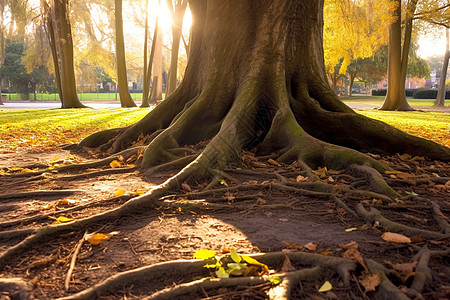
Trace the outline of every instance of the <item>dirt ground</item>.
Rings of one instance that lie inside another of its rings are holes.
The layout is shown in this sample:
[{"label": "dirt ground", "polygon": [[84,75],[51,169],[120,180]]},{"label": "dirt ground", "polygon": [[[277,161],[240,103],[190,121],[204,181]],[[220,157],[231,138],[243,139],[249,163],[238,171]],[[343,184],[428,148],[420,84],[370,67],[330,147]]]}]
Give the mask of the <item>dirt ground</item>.
[{"label": "dirt ground", "polygon": [[[395,285],[407,287],[414,270],[412,266],[417,260],[416,253],[425,246],[435,251],[448,250],[449,240],[444,240],[415,237],[411,243],[390,242],[381,238],[382,234],[390,230],[376,222],[367,222],[354,216],[336,204],[332,197],[284,190],[276,188],[277,174],[294,182],[298,182],[300,173],[295,165],[275,165],[265,162],[254,164],[244,161],[242,165],[233,166],[229,172],[237,182],[225,179],[215,193],[189,198],[189,194],[200,190],[204,183],[192,184],[173,195],[166,196],[163,200],[181,203],[188,198],[201,205],[168,207],[138,211],[134,215],[96,224],[87,228],[87,232],[113,233],[110,238],[95,246],[86,241],[82,242],[68,290],[64,290],[64,283],[75,248],[84,234],[84,230],[65,232],[34,245],[24,253],[13,258],[0,271],[0,299],[53,299],[76,293],[120,272],[172,260],[192,259],[195,252],[201,249],[213,250],[221,253],[234,249],[241,254],[283,251],[299,251],[341,257],[344,251],[341,245],[357,241],[362,258],[374,260],[390,269],[405,268]],[[39,228],[52,223],[60,216],[73,219],[80,219],[118,206],[133,197],[152,188],[174,174],[175,169],[153,174],[141,174],[138,170],[129,173],[94,176],[85,176],[81,173],[56,176],[50,171],[38,177],[20,177],[13,175],[32,169],[50,165],[85,162],[87,159],[63,150],[53,152],[0,154],[0,168],[4,174],[0,178],[0,253],[23,240],[26,230]],[[450,214],[450,164],[401,156],[385,157],[373,156],[412,176],[403,177],[399,174],[386,174],[385,179],[404,197],[395,203],[385,204],[381,200],[365,195],[344,197],[349,208],[361,203],[367,207],[375,207],[389,220],[418,228],[436,232],[440,231],[431,208],[431,203],[437,203],[447,221]],[[447,256],[433,256],[429,264],[434,279],[426,285],[422,294],[425,299],[450,299],[450,261]],[[374,294],[364,292],[355,285],[349,290],[342,287],[337,278],[329,277],[334,293],[321,293],[317,291],[324,280],[313,280],[309,286],[305,284],[294,299],[371,299]],[[186,281],[181,274],[178,278],[160,278],[161,282],[127,286],[100,299],[140,299],[165,286]],[[321,181],[336,185],[352,185],[364,191],[364,180],[352,174],[347,175],[329,170],[322,170]],[[19,284],[8,287],[5,278],[20,278],[25,287],[24,298],[13,295]],[[213,299],[265,299],[253,294],[246,298],[220,297]],[[212,298],[211,294],[199,294],[186,299]],[[439,181],[421,181],[416,179],[440,177]],[[248,189],[232,190],[237,186],[248,185]],[[52,194],[44,191],[66,191],[66,193]],[[225,289],[214,293],[226,295],[229,291]],[[17,235],[1,235],[15,230]],[[75,207],[85,207],[84,209],[64,211]],[[19,193],[23,194],[1,197],[5,194]],[[258,173],[244,172],[240,170],[254,171]],[[276,271],[277,266],[268,266]]]}]

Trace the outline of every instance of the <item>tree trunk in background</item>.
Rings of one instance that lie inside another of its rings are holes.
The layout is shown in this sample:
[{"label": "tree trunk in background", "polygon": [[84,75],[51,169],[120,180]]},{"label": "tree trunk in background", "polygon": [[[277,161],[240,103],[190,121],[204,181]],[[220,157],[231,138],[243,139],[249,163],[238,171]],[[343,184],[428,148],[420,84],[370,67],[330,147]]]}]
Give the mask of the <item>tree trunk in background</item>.
[{"label": "tree trunk in background", "polygon": [[149,102],[152,104],[156,103],[156,101],[162,99],[162,33],[160,27],[157,35],[153,60],[153,76],[151,93]]},{"label": "tree trunk in background", "polygon": [[122,0],[115,0],[115,18],[116,40],[115,44],[116,52],[116,58],[117,80],[121,105],[123,107],[137,107],[131,96],[129,91],[128,84],[125,50],[124,39],[123,27],[122,10]]},{"label": "tree trunk in background", "polygon": [[445,52],[443,65],[441,73],[441,77],[437,96],[435,103],[436,106],[443,106],[445,105],[446,85],[447,72],[449,64],[450,56],[450,30],[448,27],[446,30],[446,52]]},{"label": "tree trunk in background", "polygon": [[411,1],[408,5],[405,22],[405,34],[403,48],[402,50],[401,9],[401,0],[392,0],[398,4],[397,8],[394,13],[397,19],[390,27],[389,34],[388,57],[388,88],[386,97],[380,110],[387,110],[410,111],[414,109],[408,104],[405,93],[405,88],[406,74],[411,40],[413,15],[416,7],[417,0]]},{"label": "tree trunk in background", "polygon": [[149,86],[145,84],[148,80],[147,81],[147,76],[149,76],[147,68],[148,60],[147,55],[148,57],[148,4],[148,0],[146,0],[145,5],[145,23],[144,44],[144,55],[143,80],[143,91],[142,102],[141,107],[149,107],[148,99],[149,97]]},{"label": "tree trunk in background", "polygon": [[[154,59],[156,48],[156,42],[158,38],[159,34],[159,15],[156,16],[156,17],[154,33],[152,41],[152,46],[149,59],[148,64],[146,68],[147,72],[145,78],[144,76],[143,84],[146,89],[146,93],[143,96],[141,107],[148,107],[150,106],[149,102],[150,98],[149,91],[152,72],[153,61]],[[160,6],[160,0],[158,0],[158,9]]]},{"label": "tree trunk in background", "polygon": [[62,104],[62,108],[81,108],[86,107],[79,101],[76,90],[76,83],[73,56],[73,43],[71,31],[71,27],[69,17],[69,5],[68,0],[55,0],[49,10],[48,20],[47,24],[50,37],[50,41],[52,49],[53,60],[55,67],[55,73],[60,99]]},{"label": "tree trunk in background", "polygon": [[173,40],[171,52],[171,61],[169,74],[168,79],[168,85],[166,89],[166,97],[172,93],[176,89],[177,85],[177,77],[178,59],[178,55],[182,31],[183,19],[186,11],[187,5],[188,0],[176,0],[174,10],[172,4],[172,0],[167,0],[169,7],[173,12],[172,38]]}]

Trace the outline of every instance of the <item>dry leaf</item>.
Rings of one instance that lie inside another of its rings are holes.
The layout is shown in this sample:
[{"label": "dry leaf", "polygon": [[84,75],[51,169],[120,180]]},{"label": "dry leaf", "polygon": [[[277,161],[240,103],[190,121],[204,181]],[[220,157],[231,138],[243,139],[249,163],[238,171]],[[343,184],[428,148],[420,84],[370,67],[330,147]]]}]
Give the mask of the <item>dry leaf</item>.
[{"label": "dry leaf", "polygon": [[409,161],[411,159],[411,155],[410,155],[406,153],[401,155],[400,156],[399,158],[403,161]]},{"label": "dry leaf", "polygon": [[358,249],[359,246],[357,242],[356,241],[352,241],[346,244],[340,244],[339,246],[344,249],[348,250],[349,249]]},{"label": "dry leaf", "polygon": [[286,247],[286,248],[294,250],[302,250],[303,248],[303,246],[299,245],[299,244],[287,241],[282,241],[282,242]]},{"label": "dry leaf", "polygon": [[361,285],[364,286],[365,290],[365,292],[375,291],[377,287],[381,284],[381,277],[380,273],[375,273],[377,274],[368,274],[364,275],[362,279],[360,281]]},{"label": "dry leaf", "polygon": [[281,164],[280,164],[276,161],[270,158],[269,158],[267,162],[272,165],[276,166],[281,167]]},{"label": "dry leaf", "polygon": [[225,194],[225,199],[229,202],[234,202],[235,198],[228,190]]},{"label": "dry leaf", "polygon": [[411,243],[411,239],[401,234],[389,232],[386,232],[380,237],[384,240],[389,242],[404,243]]},{"label": "dry leaf", "polygon": [[416,261],[414,261],[410,263],[394,264],[392,266],[394,269],[395,270],[401,273],[406,274],[412,273],[418,262]]},{"label": "dry leaf", "polygon": [[122,163],[116,160],[113,160],[110,164],[111,168],[120,168],[122,165]]},{"label": "dry leaf", "polygon": [[89,242],[89,243],[93,245],[97,245],[106,240],[110,239],[111,237],[120,233],[119,231],[115,231],[107,234],[99,233],[86,234],[85,240]]},{"label": "dry leaf", "polygon": [[285,253],[285,258],[283,264],[281,268],[281,272],[290,272],[296,270],[296,269],[292,264],[288,256]]},{"label": "dry leaf", "polygon": [[348,250],[344,252],[342,256],[345,258],[351,259],[356,261],[357,262],[367,271],[368,271],[368,269],[362,256],[359,251],[355,248],[349,248]]},{"label": "dry leaf", "polygon": [[351,227],[353,228],[349,228],[345,229],[345,233],[346,232],[356,231],[358,229],[355,227]]},{"label": "dry leaf", "polygon": [[305,245],[303,246],[307,249],[311,251],[316,251],[317,249],[317,245],[311,242],[310,242]]},{"label": "dry leaf", "polygon": [[301,176],[303,175],[298,175],[296,178],[296,182],[304,182],[309,180],[309,178],[307,177]]},{"label": "dry leaf", "polygon": [[184,190],[186,192],[190,192],[192,191],[191,187],[186,183],[184,181],[181,185],[182,190]]},{"label": "dry leaf", "polygon": [[320,177],[322,177],[326,176],[327,168],[328,167],[322,167],[324,168],[320,168],[317,170],[312,172],[316,175]]}]

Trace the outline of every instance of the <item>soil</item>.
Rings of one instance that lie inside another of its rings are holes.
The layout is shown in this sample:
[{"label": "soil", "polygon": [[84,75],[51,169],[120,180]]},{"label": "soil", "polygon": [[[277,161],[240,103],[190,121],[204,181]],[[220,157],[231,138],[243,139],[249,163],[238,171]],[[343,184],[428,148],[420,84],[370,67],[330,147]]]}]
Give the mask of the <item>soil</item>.
[{"label": "soil", "polygon": [[[68,291],[64,291],[64,283],[75,248],[84,234],[84,230],[65,232],[33,246],[26,253],[11,260],[1,269],[0,299],[13,299],[14,292],[4,284],[6,278],[20,278],[28,297],[36,299],[52,299],[69,295],[87,288],[117,273],[153,264],[180,259],[192,259],[195,252],[203,248],[223,253],[233,249],[242,254],[282,251],[302,251],[340,257],[345,250],[340,246],[355,241],[359,244],[359,250],[365,259],[372,259],[390,268],[398,264],[413,263],[417,249],[425,246],[434,250],[448,250],[448,240],[439,240],[416,238],[407,244],[384,241],[380,236],[388,230],[376,222],[368,224],[338,207],[331,197],[292,193],[274,188],[271,184],[277,182],[276,173],[294,182],[299,180],[299,168],[294,165],[275,165],[262,161],[257,164],[244,160],[242,164],[230,167],[229,173],[237,182],[226,179],[215,188],[223,188],[206,197],[193,197],[198,205],[174,206],[139,212],[134,215],[96,224],[87,228],[88,232],[114,233],[110,238],[95,246],[86,241],[82,243]],[[76,219],[96,214],[118,206],[142,191],[147,191],[177,172],[169,169],[157,174],[143,174],[138,171],[120,174],[63,178],[53,175],[50,170],[36,181],[31,177],[0,176],[0,194],[52,190],[73,190],[73,194],[18,196],[0,200],[0,214],[2,223],[48,213],[43,219],[7,226],[1,225],[2,231],[40,228],[51,223],[59,216]],[[415,177],[411,179],[392,174],[385,175],[386,179],[405,198],[387,206],[381,200],[366,196],[349,196],[344,199],[350,208],[361,202],[367,207],[376,207],[386,218],[406,225],[433,231],[440,231],[431,211],[431,203],[438,203],[448,221],[450,210],[450,182],[436,184],[432,180],[419,184],[414,178],[450,177],[450,164],[418,158],[414,159],[402,156],[383,157],[373,156]],[[62,150],[51,152],[0,154],[0,170],[11,173],[23,171],[8,168],[38,168],[58,160],[63,164],[93,160]],[[426,286],[423,295],[426,299],[448,299],[450,295],[450,261],[447,256],[431,258],[430,266],[434,280]],[[297,289],[295,299],[321,299],[344,298],[369,299],[374,296],[370,293],[364,293],[355,285],[351,292],[336,287],[334,295],[316,292],[324,280],[316,280]],[[100,299],[138,299],[161,287],[161,281],[153,284],[130,286]],[[328,170],[320,176],[322,181],[336,185],[353,184],[364,191],[364,180],[348,172],[344,174]],[[184,190],[164,199],[182,203],[189,193],[199,191],[206,186],[204,182],[183,185]],[[7,238],[0,236],[0,253],[22,240],[24,236]],[[86,209],[62,213],[63,209],[89,204],[94,204]],[[250,186],[246,191],[222,190],[239,184]],[[185,281],[183,275],[178,278],[168,278],[162,286]],[[260,290],[243,299],[263,299]],[[231,290],[219,290],[214,293],[227,295]],[[329,278],[333,285],[340,285],[337,278]],[[412,269],[403,273],[404,279],[411,275]],[[113,195],[119,190],[126,191],[122,196]],[[205,298],[201,293],[188,299]],[[254,170],[256,174],[248,174],[240,170]],[[242,299],[224,296],[216,299]],[[397,286],[408,285],[406,279]],[[419,198],[407,196],[418,194]]]}]

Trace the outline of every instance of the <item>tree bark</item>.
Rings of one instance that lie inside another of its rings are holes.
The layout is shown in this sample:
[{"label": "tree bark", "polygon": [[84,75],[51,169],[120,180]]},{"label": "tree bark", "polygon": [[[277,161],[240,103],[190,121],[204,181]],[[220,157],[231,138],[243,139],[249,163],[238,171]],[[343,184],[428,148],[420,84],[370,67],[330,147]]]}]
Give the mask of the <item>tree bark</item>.
[{"label": "tree bark", "polygon": [[123,27],[122,10],[122,0],[115,0],[115,18],[116,40],[115,44],[116,52],[117,84],[118,82],[119,95],[122,108],[123,107],[137,107],[131,96],[129,91],[128,84],[126,62]]},{"label": "tree bark", "polygon": [[347,148],[380,153],[407,153],[450,161],[450,149],[430,141],[409,135],[381,122],[357,114],[337,98],[328,83],[324,66],[322,26],[323,22],[323,0],[305,1],[278,0],[242,1],[235,0],[220,1],[191,0],[190,5],[194,20],[190,56],[184,79],[178,89],[140,121],[127,128],[95,134],[81,142],[81,146],[96,147],[113,152],[118,152],[131,146],[143,137],[148,146],[143,155],[142,167],[147,168],[173,158],[167,150],[204,141],[209,141],[202,153],[190,166],[194,168],[207,168],[211,166],[222,166],[238,158],[243,149],[256,149],[259,154],[278,153],[279,161],[288,162],[300,160],[312,168],[325,165],[334,169],[346,168],[352,162],[362,163],[367,158],[361,158],[361,154]]},{"label": "tree bark", "polygon": [[144,63],[143,70],[143,91],[142,102],[141,107],[149,107],[148,99],[149,97],[149,86],[144,83],[148,82],[147,77],[148,76],[149,76],[147,68],[148,60],[147,58],[148,54],[148,4],[148,0],[146,0],[145,5],[145,23],[144,44],[144,50],[143,61],[144,59],[143,65]]},{"label": "tree bark", "polygon": [[149,102],[153,104],[158,100],[162,100],[162,33],[160,28],[158,28],[158,34],[155,43],[155,50],[153,56],[153,76],[151,93],[150,97]]},{"label": "tree bark", "polygon": [[71,27],[69,17],[69,4],[67,0],[55,0],[52,6],[47,8],[47,26],[51,47],[55,71],[55,75],[62,108],[81,108],[86,107],[79,101],[76,89],[76,83],[73,59],[73,43],[71,31]]},{"label": "tree bark", "polygon": [[410,1],[406,14],[405,21],[405,32],[403,48],[402,49],[401,10],[401,0],[392,0],[397,3],[397,8],[394,13],[394,16],[398,19],[390,26],[389,35],[388,58],[388,88],[384,103],[379,109],[382,110],[389,110],[408,111],[415,110],[407,103],[405,92],[405,88],[406,74],[411,40],[413,16],[416,6],[417,0]]},{"label": "tree bark", "polygon": [[450,30],[448,27],[446,30],[446,52],[445,52],[443,65],[441,73],[441,78],[438,91],[437,97],[435,102],[435,106],[443,106],[445,105],[446,85],[447,72],[449,64],[450,56]]},{"label": "tree bark", "polygon": [[174,9],[173,10],[172,0],[168,0],[169,7],[170,7],[173,13],[172,37],[173,41],[172,44],[170,69],[168,79],[168,86],[166,90],[166,96],[170,95],[177,87],[177,77],[178,59],[178,55],[182,30],[183,20],[187,6],[187,0],[176,0]]}]

